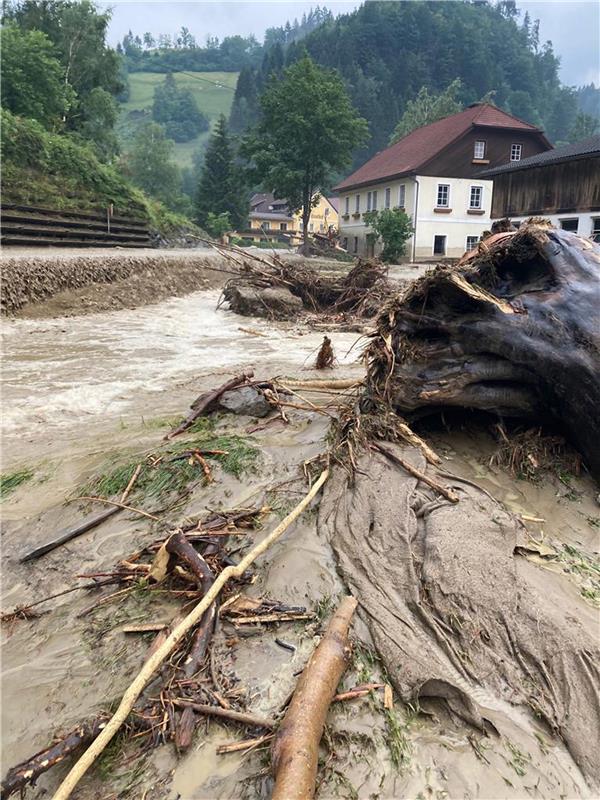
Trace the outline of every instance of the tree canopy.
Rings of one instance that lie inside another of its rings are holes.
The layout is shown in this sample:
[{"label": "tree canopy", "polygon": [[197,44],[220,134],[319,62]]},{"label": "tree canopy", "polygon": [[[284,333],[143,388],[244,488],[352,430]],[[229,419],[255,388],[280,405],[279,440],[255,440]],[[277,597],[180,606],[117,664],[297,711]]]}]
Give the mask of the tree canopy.
[{"label": "tree canopy", "polygon": [[[249,75],[245,75],[245,90],[235,97],[232,110],[236,131],[254,125],[252,95],[260,95],[265,88],[263,65],[267,65],[275,46],[283,49],[283,60],[288,65],[301,58],[305,50],[319,65],[335,69],[341,74],[353,104],[369,124],[370,139],[354,153],[353,165],[357,166],[388,145],[390,137],[407,109],[408,101],[414,101],[423,86],[436,98],[458,77],[462,83],[454,99],[463,107],[493,92],[495,105],[544,129],[551,140],[565,140],[570,132],[577,109],[577,96],[573,88],[562,86],[559,77],[559,60],[554,53],[550,42],[540,42],[538,23],[525,14],[521,17],[518,8],[509,0],[494,4],[485,0],[439,0],[435,2],[386,2],[371,0],[353,12],[326,20],[298,42],[285,43],[280,40],[264,52],[261,65],[251,67]],[[582,110],[591,115],[595,86],[581,95]]]},{"label": "tree canopy", "polygon": [[177,165],[172,161],[173,149],[173,142],[167,138],[163,127],[157,123],[151,122],[141,127],[136,134],[132,151],[128,155],[126,165],[134,183],[150,195],[162,201],[168,206],[177,208],[177,199],[180,195],[181,177]]},{"label": "tree canopy", "polygon": [[462,110],[462,106],[457,98],[462,85],[460,79],[456,78],[443,92],[437,95],[431,94],[425,86],[420,89],[415,99],[407,102],[405,110],[396,127],[390,140],[390,145],[402,138],[412,131]]},{"label": "tree canopy", "polygon": [[291,211],[302,209],[304,236],[306,245],[311,210],[318,190],[326,184],[332,173],[342,170],[349,165],[354,151],[367,137],[367,124],[354,109],[341,79],[336,72],[319,67],[308,55],[284,70],[282,80],[272,80],[261,97],[259,123],[243,144],[242,152],[251,160],[253,175],[277,197],[287,199]]},{"label": "tree canopy", "polygon": [[3,27],[1,33],[2,67],[1,96],[2,106],[17,115],[37,120],[49,129],[58,125],[67,111],[73,96],[63,79],[63,70],[57,58],[54,46],[45,34],[40,31],[23,31],[14,24],[10,23]]},{"label": "tree canopy", "polygon": [[209,129],[209,120],[199,109],[191,90],[178,87],[172,73],[168,73],[164,82],[155,88],[152,112],[153,120],[164,125],[167,136],[177,142],[186,142],[195,138],[200,133]]},{"label": "tree canopy", "polygon": [[225,116],[221,115],[208,142],[196,197],[196,214],[198,223],[204,227],[214,225],[215,218],[227,213],[229,223],[235,228],[241,227],[247,216],[247,201],[244,183],[240,169],[236,166],[234,153]]}]

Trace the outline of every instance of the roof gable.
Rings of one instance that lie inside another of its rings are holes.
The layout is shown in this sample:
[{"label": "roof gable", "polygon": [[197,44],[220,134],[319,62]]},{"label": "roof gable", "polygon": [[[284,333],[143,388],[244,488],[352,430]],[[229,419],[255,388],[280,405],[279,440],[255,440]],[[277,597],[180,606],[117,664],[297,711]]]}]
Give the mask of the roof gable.
[{"label": "roof gable", "polygon": [[413,131],[394,144],[377,154],[334,188],[339,191],[347,188],[366,184],[414,172],[427,163],[458,138],[478,126],[483,126],[542,134],[540,129],[513,116],[489,104],[474,104],[461,112],[442,119]]}]

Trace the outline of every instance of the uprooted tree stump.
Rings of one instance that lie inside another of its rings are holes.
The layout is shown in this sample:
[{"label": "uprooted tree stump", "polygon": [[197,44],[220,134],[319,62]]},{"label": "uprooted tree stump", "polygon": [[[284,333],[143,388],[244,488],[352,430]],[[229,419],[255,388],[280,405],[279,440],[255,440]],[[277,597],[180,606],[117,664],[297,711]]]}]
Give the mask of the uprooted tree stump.
[{"label": "uprooted tree stump", "polygon": [[591,471],[600,476],[600,317],[600,248],[582,237],[533,221],[519,230],[496,235],[489,246],[484,240],[475,257],[466,259],[456,267],[440,266],[383,309],[369,347],[368,396],[384,400],[409,420],[449,407],[482,410],[499,415],[559,424],[580,452]]}]

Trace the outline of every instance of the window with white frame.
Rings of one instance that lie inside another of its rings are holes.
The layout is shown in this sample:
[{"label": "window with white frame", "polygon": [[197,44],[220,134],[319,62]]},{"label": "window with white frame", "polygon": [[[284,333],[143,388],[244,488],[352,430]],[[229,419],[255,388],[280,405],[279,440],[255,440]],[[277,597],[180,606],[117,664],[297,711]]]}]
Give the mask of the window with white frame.
[{"label": "window with white frame", "polygon": [[405,184],[401,184],[399,188],[398,206],[401,208],[405,207],[406,192],[406,188]]},{"label": "window with white frame", "polygon": [[520,161],[522,153],[522,145],[514,143],[511,146],[511,154],[510,158],[511,162]]},{"label": "window with white frame", "polygon": [[560,225],[563,230],[569,231],[577,233],[578,229],[578,218],[570,218],[566,219],[560,219]]},{"label": "window with white frame", "polygon": [[355,213],[359,213],[360,211],[360,194],[356,194],[355,199]]},{"label": "window with white frame", "polygon": [[353,250],[354,254],[358,252],[358,237],[354,237]]},{"label": "window with white frame", "polygon": [[373,195],[372,202],[372,209],[373,211],[377,210],[377,194],[378,194],[377,190],[374,190],[372,194]]},{"label": "window with white frame", "polygon": [[482,208],[482,202],[483,188],[482,186],[472,185],[470,188],[470,193],[469,208],[478,210]]},{"label": "window with white frame", "polygon": [[372,209],[372,194],[373,194],[370,190],[367,194],[367,211],[371,211]]},{"label": "window with white frame", "polygon": [[466,236],[466,251],[468,252],[474,250],[478,246],[479,240],[479,236]]},{"label": "window with white frame", "polygon": [[344,237],[342,241],[342,246],[346,251],[348,248],[348,237]]},{"label": "window with white frame", "polygon": [[268,231],[269,229],[270,231],[270,222],[268,221],[264,221],[262,224],[263,229]]},{"label": "window with white frame", "polygon": [[389,210],[391,203],[391,188],[386,188],[385,191],[385,208]]},{"label": "window with white frame", "polygon": [[349,215],[350,199],[350,198],[348,195],[345,199],[345,215]]},{"label": "window with white frame", "polygon": [[600,217],[596,218],[593,218],[592,221],[592,232],[591,232],[593,236],[600,236]]},{"label": "window with white frame", "polygon": [[487,142],[480,140],[474,142],[474,159],[478,159],[480,160],[485,158],[485,153],[486,143]]},{"label": "window with white frame", "polygon": [[445,208],[449,207],[449,198],[450,186],[447,184],[438,184],[437,191],[437,207]]}]

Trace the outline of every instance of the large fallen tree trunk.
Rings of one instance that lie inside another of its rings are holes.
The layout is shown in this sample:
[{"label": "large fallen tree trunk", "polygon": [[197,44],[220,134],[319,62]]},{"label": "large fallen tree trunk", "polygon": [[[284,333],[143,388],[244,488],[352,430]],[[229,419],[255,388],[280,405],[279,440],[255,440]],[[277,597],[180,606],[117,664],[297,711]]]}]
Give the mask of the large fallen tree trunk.
[{"label": "large fallen tree trunk", "polygon": [[286,715],[277,733],[273,748],[273,766],[275,774],[275,785],[271,800],[310,800],[314,795],[318,763],[319,746],[329,707],[335,695],[338,684],[347,666],[350,651],[348,639],[349,626],[357,604],[355,597],[349,596],[344,598],[330,622],[322,640],[309,661],[301,676]]},{"label": "large fallen tree trunk", "polygon": [[449,407],[484,410],[505,417],[517,417],[559,423],[583,457],[591,471],[600,476],[600,318],[600,248],[584,238],[541,224],[530,223],[517,232],[501,235],[488,247],[483,243],[477,255],[456,267],[441,266],[420,280],[381,313],[369,350],[369,396],[383,399],[409,419]]}]

